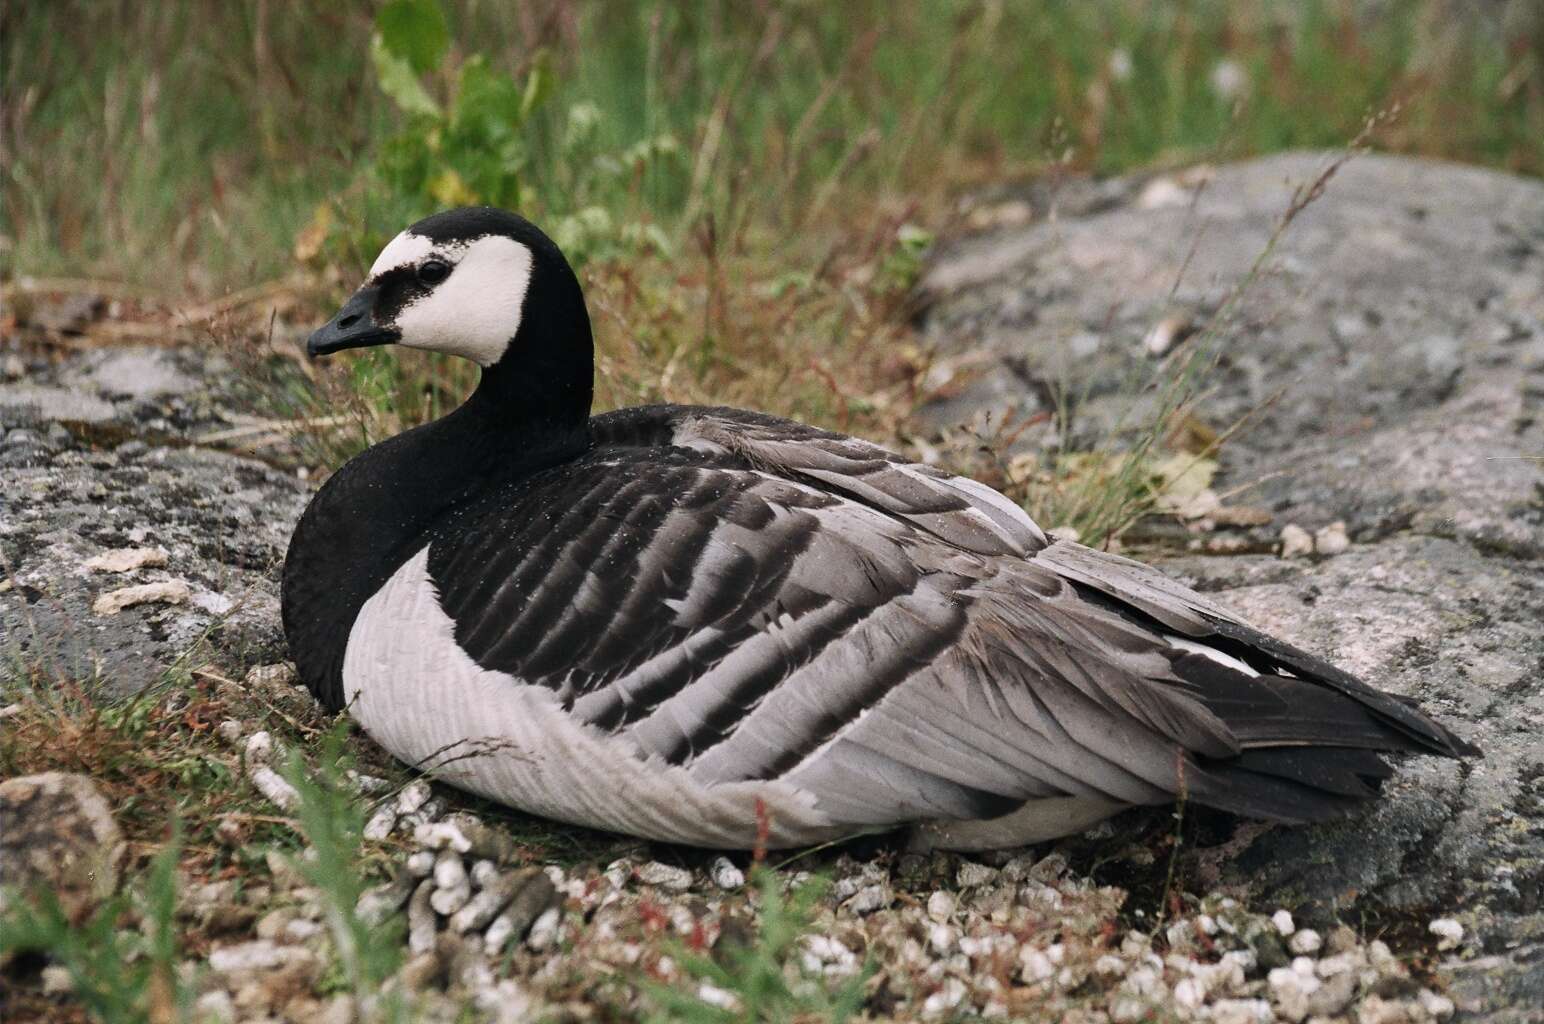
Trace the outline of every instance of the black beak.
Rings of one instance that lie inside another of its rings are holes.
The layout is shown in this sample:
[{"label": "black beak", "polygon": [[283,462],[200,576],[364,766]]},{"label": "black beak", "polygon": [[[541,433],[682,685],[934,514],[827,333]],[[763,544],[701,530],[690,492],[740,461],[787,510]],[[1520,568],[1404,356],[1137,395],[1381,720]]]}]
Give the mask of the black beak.
[{"label": "black beak", "polygon": [[355,293],[335,316],[311,335],[307,343],[308,354],[313,357],[325,355],[348,349],[388,344],[400,340],[399,330],[378,325],[373,318],[373,311],[379,292],[375,287],[366,287]]}]

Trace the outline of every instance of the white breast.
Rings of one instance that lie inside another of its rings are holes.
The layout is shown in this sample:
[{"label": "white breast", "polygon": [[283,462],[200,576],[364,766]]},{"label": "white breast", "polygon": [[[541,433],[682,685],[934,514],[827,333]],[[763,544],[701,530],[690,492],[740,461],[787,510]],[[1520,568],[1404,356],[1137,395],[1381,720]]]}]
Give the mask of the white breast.
[{"label": "white breast", "polygon": [[351,715],[377,743],[401,760],[458,787],[544,817],[666,841],[721,848],[749,848],[756,841],[758,800],[766,809],[773,846],[802,845],[840,837],[841,829],[815,808],[812,794],[783,782],[751,782],[705,785],[691,778],[685,769],[641,758],[629,743],[577,722],[560,708],[552,691],[479,666],[454,642],[454,624],[442,609],[427,570],[427,547],[405,563],[363,607],[350,633],[343,670],[344,696]]}]

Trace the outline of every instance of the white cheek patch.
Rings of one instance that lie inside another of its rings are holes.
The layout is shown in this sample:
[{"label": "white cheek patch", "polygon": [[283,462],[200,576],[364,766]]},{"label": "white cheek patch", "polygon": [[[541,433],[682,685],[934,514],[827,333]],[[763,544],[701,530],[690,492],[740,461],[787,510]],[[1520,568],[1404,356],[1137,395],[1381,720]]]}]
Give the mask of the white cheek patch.
[{"label": "white cheek patch", "polygon": [[[529,248],[503,235],[489,235],[468,244],[449,277],[422,297],[405,306],[395,319],[404,346],[454,354],[488,368],[500,359],[519,329],[525,297],[530,284],[533,257]],[[378,264],[401,242],[403,253],[418,237],[409,235],[398,238],[383,252]]]},{"label": "white cheek patch", "polygon": [[434,244],[431,239],[404,231],[396,236],[381,252],[370,269],[368,277],[372,279],[387,271],[406,264],[417,264],[434,250]]}]

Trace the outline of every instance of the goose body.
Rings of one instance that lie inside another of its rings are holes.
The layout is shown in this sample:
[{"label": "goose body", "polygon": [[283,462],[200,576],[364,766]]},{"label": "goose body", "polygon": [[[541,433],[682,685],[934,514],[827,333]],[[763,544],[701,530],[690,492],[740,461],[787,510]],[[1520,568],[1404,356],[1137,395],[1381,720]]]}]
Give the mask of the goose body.
[{"label": "goose body", "polygon": [[356,345],[396,343],[456,352],[485,367],[477,390],[454,414],[371,447],[329,479],[300,520],[284,564],[283,623],[302,679],[331,711],[346,709],[377,742],[399,759],[482,796],[546,817],[651,838],[719,848],[796,845],[910,825],[921,843],[961,849],[1017,845],[1074,832],[1126,807],[1185,799],[1270,821],[1311,822],[1343,814],[1373,795],[1390,772],[1379,752],[1457,755],[1473,750],[1415,707],[1247,626],[1225,610],[1142,564],[1048,537],[1017,505],[981,484],[918,464],[858,439],[743,410],[664,405],[590,416],[591,338],[579,284],[556,247],[528,222],[498,210],[444,212],[409,228],[383,251],[363,289],[309,343],[317,355]]}]

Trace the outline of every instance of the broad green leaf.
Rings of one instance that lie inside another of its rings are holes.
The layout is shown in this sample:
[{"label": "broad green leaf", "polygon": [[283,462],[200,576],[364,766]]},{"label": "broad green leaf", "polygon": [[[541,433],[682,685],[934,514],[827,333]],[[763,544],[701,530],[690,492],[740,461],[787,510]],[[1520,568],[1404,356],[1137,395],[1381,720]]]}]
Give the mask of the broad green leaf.
[{"label": "broad green leaf", "polygon": [[422,74],[434,70],[449,46],[449,33],[444,13],[437,0],[390,0],[380,10],[376,19],[376,29],[387,50],[395,56],[406,61],[415,73]]},{"label": "broad green leaf", "polygon": [[391,51],[385,44],[381,35],[377,33],[372,40],[371,55],[380,89],[405,113],[439,117],[441,113],[439,106],[429,94],[407,60]]}]

